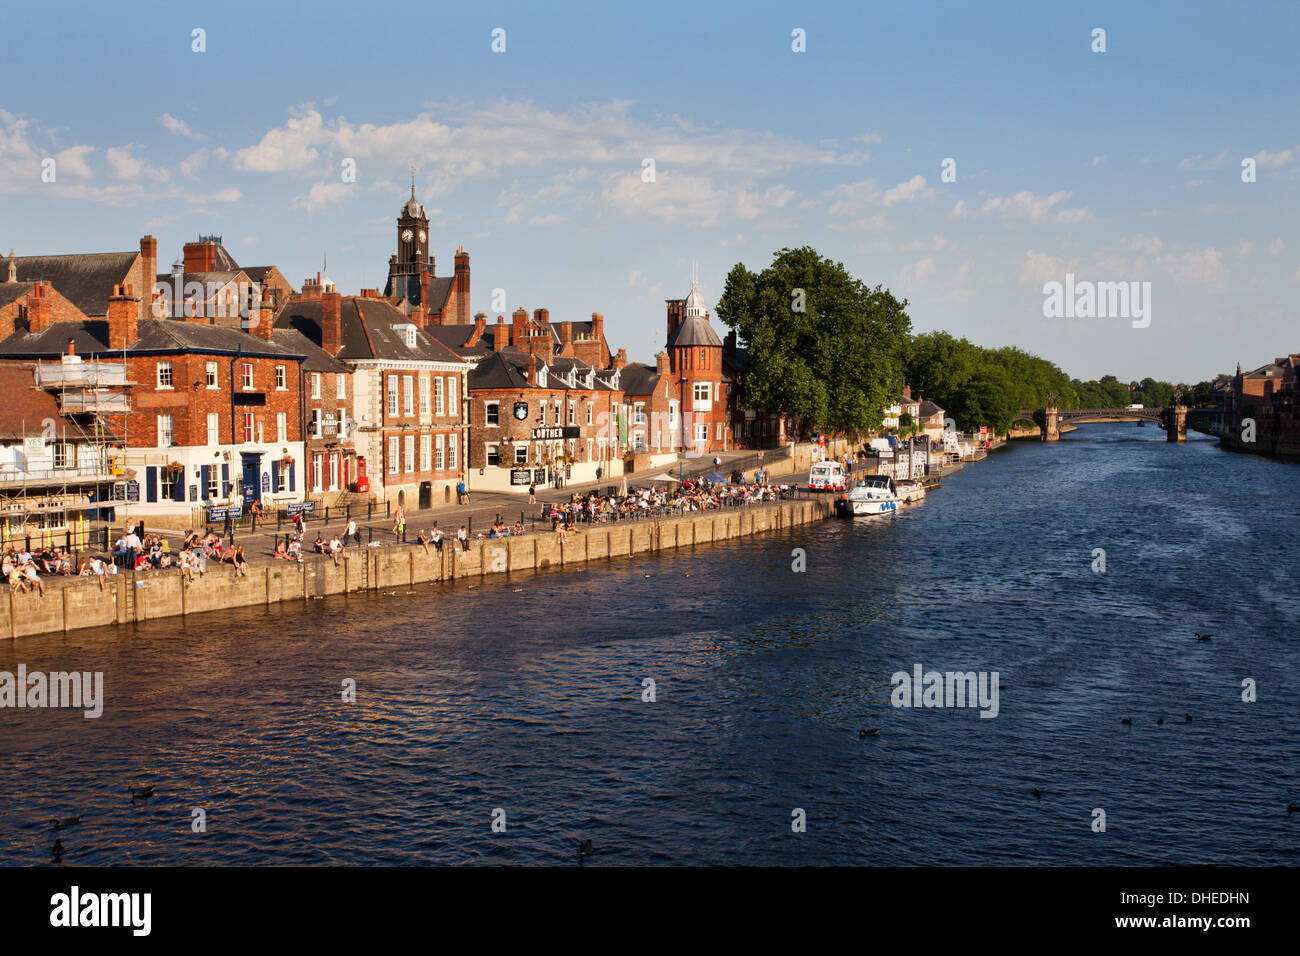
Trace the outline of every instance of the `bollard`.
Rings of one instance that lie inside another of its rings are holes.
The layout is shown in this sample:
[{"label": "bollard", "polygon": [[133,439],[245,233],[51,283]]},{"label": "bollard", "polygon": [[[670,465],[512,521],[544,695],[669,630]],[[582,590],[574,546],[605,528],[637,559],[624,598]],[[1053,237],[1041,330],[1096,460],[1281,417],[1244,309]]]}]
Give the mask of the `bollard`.
[{"label": "bollard", "polygon": [[373,502],[367,502],[367,520],[371,519],[373,514]]}]

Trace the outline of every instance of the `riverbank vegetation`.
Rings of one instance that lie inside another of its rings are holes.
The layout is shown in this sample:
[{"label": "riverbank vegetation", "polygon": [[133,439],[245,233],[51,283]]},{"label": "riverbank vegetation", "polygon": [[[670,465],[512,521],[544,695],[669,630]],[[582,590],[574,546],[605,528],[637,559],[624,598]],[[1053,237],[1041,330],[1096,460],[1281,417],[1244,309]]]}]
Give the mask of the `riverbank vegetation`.
[{"label": "riverbank vegetation", "polygon": [[[736,331],[745,350],[744,407],[788,416],[802,436],[817,428],[856,436],[881,427],[885,408],[896,401],[905,381],[914,395],[937,403],[962,431],[986,426],[1003,435],[1021,411],[1044,407],[1053,399],[1060,408],[1120,408],[1135,403],[1157,408],[1172,405],[1177,385],[1149,378],[1125,384],[1110,374],[1092,382],[1072,378],[1055,364],[1012,346],[986,348],[941,330],[912,335],[906,300],[899,300],[881,286],[870,287],[852,276],[842,263],[835,263],[807,247],[777,251],[771,265],[756,274],[739,262],[731,269],[716,310],[720,321]],[[1184,390],[1184,402],[1198,406],[1214,403],[1209,381]]]}]

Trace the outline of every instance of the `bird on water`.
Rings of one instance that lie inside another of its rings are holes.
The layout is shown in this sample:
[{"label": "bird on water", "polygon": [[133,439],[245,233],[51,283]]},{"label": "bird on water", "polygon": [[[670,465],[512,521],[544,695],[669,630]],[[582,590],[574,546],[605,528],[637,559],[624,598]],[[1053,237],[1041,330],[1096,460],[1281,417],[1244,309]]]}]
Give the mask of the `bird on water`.
[{"label": "bird on water", "polygon": [[63,818],[50,818],[48,821],[54,829],[60,829],[73,826],[79,824],[84,817],[84,814],[73,817]]},{"label": "bird on water", "polygon": [[868,728],[859,730],[859,739],[864,739],[870,737],[874,737],[878,735],[881,730],[878,728]]},{"label": "bird on water", "polygon": [[133,786],[129,787],[129,791],[131,794],[132,802],[139,800],[146,800],[154,795],[156,785],[149,785],[137,788]]}]

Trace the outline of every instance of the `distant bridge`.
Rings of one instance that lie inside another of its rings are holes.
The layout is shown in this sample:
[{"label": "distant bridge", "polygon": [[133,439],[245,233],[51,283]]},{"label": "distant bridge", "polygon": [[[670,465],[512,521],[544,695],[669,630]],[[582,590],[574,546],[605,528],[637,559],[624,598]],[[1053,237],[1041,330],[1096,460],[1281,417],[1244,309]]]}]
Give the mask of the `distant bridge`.
[{"label": "distant bridge", "polygon": [[1155,421],[1166,427],[1168,442],[1181,442],[1186,440],[1186,426],[1188,417],[1201,417],[1213,415],[1213,409],[1190,409],[1180,404],[1169,407],[1060,409],[1053,405],[1039,409],[1023,409],[1016,415],[1015,420],[1033,421],[1040,429],[1042,441],[1055,441],[1059,439],[1059,426],[1063,423],[1081,423],[1111,420],[1136,421]]}]

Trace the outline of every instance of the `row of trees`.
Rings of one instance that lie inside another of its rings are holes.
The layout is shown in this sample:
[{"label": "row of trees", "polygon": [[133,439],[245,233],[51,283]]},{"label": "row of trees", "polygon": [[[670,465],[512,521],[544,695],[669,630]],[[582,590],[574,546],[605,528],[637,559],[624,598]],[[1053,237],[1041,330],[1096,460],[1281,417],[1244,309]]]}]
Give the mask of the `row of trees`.
[{"label": "row of trees", "polygon": [[[914,393],[940,405],[962,430],[986,425],[1003,434],[1021,410],[1044,407],[1053,395],[1060,408],[1121,407],[1134,403],[1162,407],[1173,403],[1175,385],[1150,379],[1126,384],[1109,375],[1097,381],[1072,380],[1055,364],[1014,347],[986,348],[941,331],[912,335],[907,303],[880,286],[870,287],[852,277],[842,263],[835,263],[808,247],[779,250],[770,266],[756,274],[739,262],[729,273],[716,315],[747,344],[745,401],[748,408],[787,415],[802,435],[816,428],[857,436],[881,427],[884,409],[896,401],[905,381]],[[1213,394],[1205,381],[1183,400],[1208,405]]]}]

